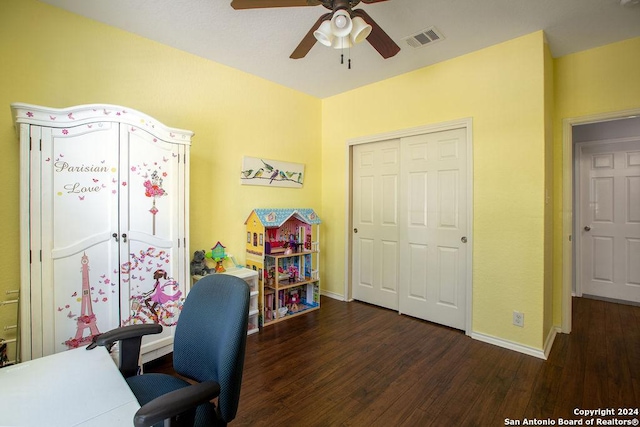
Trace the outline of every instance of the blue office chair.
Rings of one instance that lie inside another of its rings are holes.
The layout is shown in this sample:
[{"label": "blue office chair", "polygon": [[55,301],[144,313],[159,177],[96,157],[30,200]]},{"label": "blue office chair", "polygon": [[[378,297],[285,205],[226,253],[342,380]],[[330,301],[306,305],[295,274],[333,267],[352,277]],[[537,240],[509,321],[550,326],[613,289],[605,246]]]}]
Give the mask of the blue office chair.
[{"label": "blue office chair", "polygon": [[[163,329],[159,324],[134,325],[119,328],[101,335],[95,341],[96,345],[112,346],[116,341],[120,342],[120,369],[141,406],[134,419],[135,427],[162,426],[224,426],[235,418],[237,412],[241,387],[247,332],[250,291],[248,285],[241,279],[231,275],[216,274],[203,277],[193,286],[183,306],[175,332],[173,358],[174,370],[180,375],[198,383],[194,384],[170,375],[153,373],[136,375],[142,335],[158,333]],[[217,397],[217,405],[210,401]]]}]

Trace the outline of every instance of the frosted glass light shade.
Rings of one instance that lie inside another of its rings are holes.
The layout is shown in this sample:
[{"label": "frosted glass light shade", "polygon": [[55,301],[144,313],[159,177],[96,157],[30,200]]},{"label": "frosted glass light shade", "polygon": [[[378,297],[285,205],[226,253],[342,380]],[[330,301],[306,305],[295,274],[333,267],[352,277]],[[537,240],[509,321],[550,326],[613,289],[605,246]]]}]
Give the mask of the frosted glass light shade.
[{"label": "frosted glass light shade", "polygon": [[331,31],[335,37],[343,37],[348,36],[351,32],[353,25],[352,21],[347,11],[341,9],[334,13],[331,19]]},{"label": "frosted glass light shade", "polygon": [[366,39],[369,35],[371,33],[372,29],[371,25],[367,24],[361,17],[355,17],[352,21],[352,25],[353,27],[350,36],[352,43],[355,44],[359,43]]},{"label": "frosted glass light shade", "polygon": [[331,31],[331,25],[330,21],[324,21],[319,27],[313,34],[317,41],[318,41],[324,45],[330,47],[335,38]]}]

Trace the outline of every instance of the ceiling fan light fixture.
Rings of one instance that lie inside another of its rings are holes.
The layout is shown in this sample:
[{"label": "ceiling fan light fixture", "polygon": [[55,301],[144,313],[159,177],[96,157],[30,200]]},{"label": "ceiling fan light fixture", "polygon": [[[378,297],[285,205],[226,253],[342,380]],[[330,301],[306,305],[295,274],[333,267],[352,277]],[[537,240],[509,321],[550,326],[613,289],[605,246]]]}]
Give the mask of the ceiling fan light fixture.
[{"label": "ceiling fan light fixture", "polygon": [[353,24],[348,12],[342,9],[335,11],[332,17],[330,23],[331,27],[331,31],[335,37],[343,37],[348,36],[351,32]]},{"label": "ceiling fan light fixture", "polygon": [[331,25],[330,21],[324,21],[319,27],[313,34],[317,41],[326,46],[331,47],[335,37],[334,36],[331,30]]},{"label": "ceiling fan light fixture", "polygon": [[372,30],[372,26],[368,24],[360,17],[356,17],[352,19],[352,23],[353,27],[350,36],[352,43],[355,44],[359,43],[365,40],[370,34]]}]

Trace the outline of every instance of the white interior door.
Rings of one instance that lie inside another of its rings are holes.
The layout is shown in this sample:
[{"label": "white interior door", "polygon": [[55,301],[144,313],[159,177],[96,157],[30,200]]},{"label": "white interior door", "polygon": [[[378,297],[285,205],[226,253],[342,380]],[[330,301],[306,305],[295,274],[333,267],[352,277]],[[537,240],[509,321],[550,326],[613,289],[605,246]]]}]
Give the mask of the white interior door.
[{"label": "white interior door", "polygon": [[579,223],[580,243],[580,284],[582,293],[621,300],[640,302],[640,139],[625,142],[582,145],[580,152],[580,189],[579,193],[580,215]]},{"label": "white interior door", "polygon": [[399,139],[353,146],[353,197],[352,294],[354,299],[396,310],[398,306],[399,233],[398,222],[400,145]]},{"label": "white interior door", "polygon": [[412,316],[464,330],[466,326],[467,298],[467,250],[464,246],[467,238],[468,211],[467,200],[467,146],[466,129],[462,128],[358,145],[353,146],[352,167],[353,186],[352,203],[352,294],[354,299],[393,309]]},{"label": "white interior door", "polygon": [[457,129],[447,131],[425,134],[402,139],[402,160],[400,242],[400,312],[416,317],[459,329],[465,330],[467,266],[465,243],[467,239],[466,172],[466,129]]}]

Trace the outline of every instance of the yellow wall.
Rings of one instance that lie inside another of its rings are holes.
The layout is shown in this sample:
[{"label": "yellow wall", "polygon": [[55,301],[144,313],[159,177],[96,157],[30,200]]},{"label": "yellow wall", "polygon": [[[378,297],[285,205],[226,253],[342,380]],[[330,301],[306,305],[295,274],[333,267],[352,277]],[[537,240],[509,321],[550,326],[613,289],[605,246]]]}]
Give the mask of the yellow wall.
[{"label": "yellow wall", "polygon": [[562,316],[561,308],[562,294],[562,264],[572,260],[563,260],[562,253],[563,238],[562,227],[563,210],[572,208],[563,206],[562,176],[563,168],[563,139],[562,128],[564,119],[636,109],[640,108],[640,80],[637,75],[640,68],[640,37],[557,58],[554,62],[555,99],[554,124],[554,277],[554,323],[560,325]]},{"label": "yellow wall", "polygon": [[[346,141],[353,138],[469,117],[473,119],[474,196],[473,249],[473,331],[512,341],[538,349],[542,348],[543,326],[545,138],[544,59],[544,35],[538,32],[448,61],[326,99],[323,103],[322,201],[325,263],[333,267],[324,272],[324,289],[342,295],[344,285],[345,231]],[[525,329],[512,326],[512,310],[525,312]],[[349,120],[335,120],[346,116]]]},{"label": "yellow wall", "polygon": [[[211,248],[219,239],[239,261],[243,263],[246,231],[244,221],[255,207],[312,207],[321,217],[321,100],[256,77],[171,48],[33,0],[3,0],[0,4],[0,138],[4,160],[0,172],[4,201],[0,204],[2,245],[0,249],[0,291],[19,288],[19,143],[11,119],[9,103],[22,102],[53,107],[62,107],[91,103],[111,103],[139,110],[170,126],[194,131],[191,159],[191,251]],[[271,188],[239,185],[242,155],[305,163],[306,180],[302,189]],[[0,317],[0,324],[12,323]]]}]

